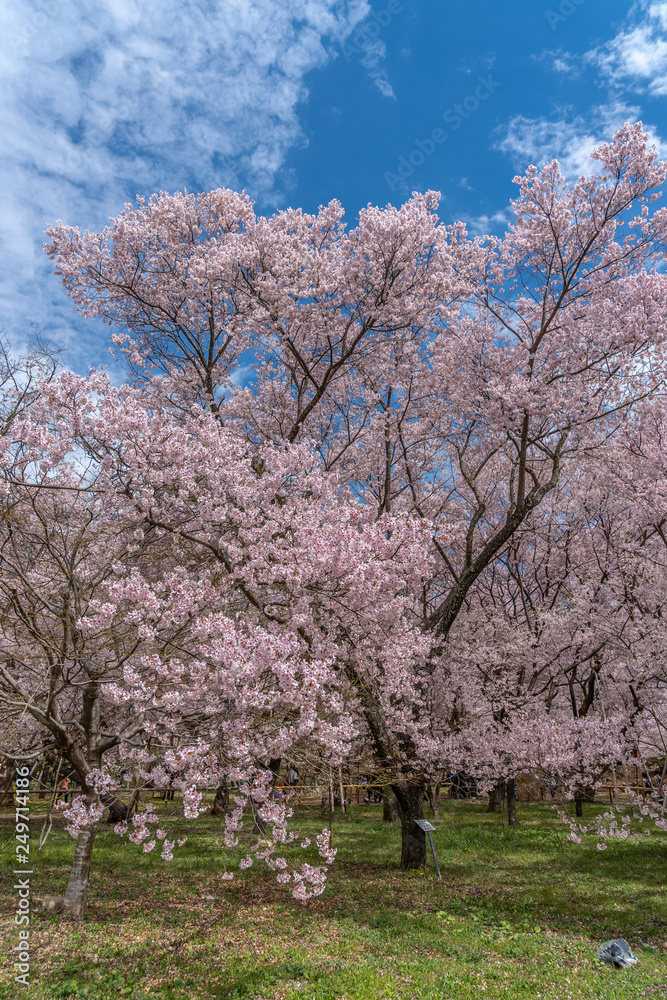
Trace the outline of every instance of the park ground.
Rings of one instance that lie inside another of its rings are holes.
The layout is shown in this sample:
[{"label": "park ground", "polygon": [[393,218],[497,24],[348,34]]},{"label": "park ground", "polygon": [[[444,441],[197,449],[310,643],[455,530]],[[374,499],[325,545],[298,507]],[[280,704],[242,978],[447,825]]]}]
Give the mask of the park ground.
[{"label": "park ground", "polygon": [[[519,804],[519,828],[508,830],[501,815],[487,813],[481,802],[444,802],[434,838],[443,878],[436,879],[430,855],[425,875],[399,870],[400,829],[382,823],[381,806],[361,806],[334,816],[333,841],[339,852],[323,896],[300,905],[260,863],[229,881],[220,880],[225,867],[234,870],[245,845],[230,851],[222,845],[222,822],[209,816],[188,822],[170,802],[161,825],[188,840],[169,864],[128,844],[106,827],[96,840],[88,913],[78,924],[43,914],[36,906],[44,895],[63,891],[74,843],[59,825],[54,828],[42,852],[36,850],[38,819],[32,839],[33,895],[31,987],[14,984],[11,951],[16,942],[10,854],[13,817],[5,809],[0,816],[0,855],[6,875],[0,895],[0,1000],[69,998],[151,1000],[263,998],[273,1000],[437,1000],[486,997],[557,999],[667,998],[667,835],[656,833],[637,842],[613,842],[601,853],[592,840],[575,846],[566,840],[566,829],[547,804]],[[626,936],[640,960],[631,971],[617,971],[598,962],[594,952],[603,939]],[[303,807],[297,811],[296,827],[312,836],[326,824],[315,807]],[[301,859],[317,864],[315,851],[297,851]],[[642,951],[642,935],[658,949]]]}]

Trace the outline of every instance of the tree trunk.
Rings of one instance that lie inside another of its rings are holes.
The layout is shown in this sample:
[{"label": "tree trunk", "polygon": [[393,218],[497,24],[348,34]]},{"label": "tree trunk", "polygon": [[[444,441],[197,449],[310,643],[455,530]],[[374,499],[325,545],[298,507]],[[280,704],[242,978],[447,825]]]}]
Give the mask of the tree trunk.
[{"label": "tree trunk", "polygon": [[106,823],[116,823],[124,821],[128,819],[130,814],[130,807],[124,803],[117,796],[109,795],[104,795],[100,797],[102,802],[109,810]]},{"label": "tree trunk", "polygon": [[229,791],[226,778],[223,778],[217,788],[213,805],[211,811],[211,815],[218,817],[223,817],[229,813]]},{"label": "tree trunk", "polygon": [[340,804],[341,812],[346,813],[345,795],[343,785],[342,771],[342,767],[339,766],[338,773],[338,780],[339,790]]},{"label": "tree trunk", "polygon": [[[276,786],[280,776],[281,758],[271,758],[269,761],[269,770],[273,773],[272,787]],[[263,837],[266,834],[267,826],[265,821],[259,815],[255,810],[255,817],[251,833],[256,833]]]},{"label": "tree trunk", "polygon": [[385,788],[383,796],[383,821],[393,823],[398,819],[398,806],[396,797],[391,788]]},{"label": "tree trunk", "polygon": [[75,851],[74,858],[64,899],[64,905],[70,916],[77,918],[81,917],[85,911],[87,890],[90,876],[92,857],[92,852],[95,835],[95,830],[88,828],[81,831],[78,836]]},{"label": "tree trunk", "polygon": [[434,818],[439,818],[439,809],[441,793],[441,781],[437,781],[435,785],[433,796],[432,809]]},{"label": "tree trunk", "polygon": [[440,782],[436,782],[434,791],[433,787],[429,782],[426,786],[426,793],[433,817],[438,818],[439,814],[440,792]]},{"label": "tree trunk", "polygon": [[12,788],[14,780],[15,766],[10,767],[7,764],[7,772],[2,783],[2,787],[0,790],[0,807],[10,803],[12,798]]},{"label": "tree trunk", "polygon": [[489,794],[489,799],[488,812],[503,812],[505,805],[505,782],[498,782],[494,787]]},{"label": "tree trunk", "polygon": [[575,811],[576,817],[583,817],[583,796],[580,792],[575,795]]},{"label": "tree trunk", "polygon": [[516,793],[515,778],[509,778],[506,783],[507,814],[508,818],[508,826],[513,827],[517,827]]},{"label": "tree trunk", "polygon": [[403,783],[392,785],[397,801],[398,811],[401,823],[402,848],[401,853],[401,868],[407,870],[425,868],[426,860],[426,839],[424,831],[416,826],[416,820],[424,818],[423,804],[424,798],[424,782],[416,782],[411,784]]}]

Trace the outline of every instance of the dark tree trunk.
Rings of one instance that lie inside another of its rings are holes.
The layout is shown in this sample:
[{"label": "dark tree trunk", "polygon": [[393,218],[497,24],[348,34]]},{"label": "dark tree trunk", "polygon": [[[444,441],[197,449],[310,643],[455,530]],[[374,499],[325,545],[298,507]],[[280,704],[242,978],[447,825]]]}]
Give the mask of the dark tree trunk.
[{"label": "dark tree trunk", "polygon": [[118,797],[110,795],[106,795],[101,797],[103,804],[108,807],[109,811],[106,822],[114,824],[128,819],[130,815],[130,807],[124,803]]},{"label": "dark tree trunk", "polygon": [[463,772],[458,772],[452,775],[451,780],[450,797],[453,799],[467,799],[477,795],[476,783],[473,778]]},{"label": "dark tree trunk", "polygon": [[226,778],[223,778],[217,788],[213,805],[211,810],[211,814],[218,817],[223,817],[229,813],[229,791]]},{"label": "dark tree trunk", "polygon": [[1,789],[0,790],[0,807],[10,803],[12,798],[12,788],[14,779],[15,767],[11,767],[7,766],[7,772],[3,780]]},{"label": "dark tree trunk", "polygon": [[580,792],[575,795],[575,811],[576,817],[583,817],[583,796]]},{"label": "dark tree trunk", "polygon": [[396,797],[394,793],[390,788],[386,788],[383,795],[383,821],[393,823],[398,819],[398,806]]},{"label": "dark tree trunk", "polygon": [[423,804],[424,800],[424,782],[416,782],[409,784],[405,782],[391,786],[397,799],[398,811],[401,823],[402,846],[401,855],[401,868],[406,870],[424,868],[426,863],[426,837],[424,831],[417,827],[415,820],[424,818]]},{"label": "dark tree trunk", "polygon": [[503,812],[505,807],[505,782],[499,782],[494,787],[489,794],[489,799],[488,812]]},{"label": "dark tree trunk", "polygon": [[515,778],[509,778],[506,783],[507,817],[508,815],[508,826],[513,827],[517,827],[516,793]]},{"label": "dark tree trunk", "polygon": [[95,835],[95,830],[88,828],[80,832],[77,838],[74,858],[64,899],[64,906],[69,915],[76,918],[81,917],[85,911],[87,890],[90,876],[92,857],[92,852]]}]

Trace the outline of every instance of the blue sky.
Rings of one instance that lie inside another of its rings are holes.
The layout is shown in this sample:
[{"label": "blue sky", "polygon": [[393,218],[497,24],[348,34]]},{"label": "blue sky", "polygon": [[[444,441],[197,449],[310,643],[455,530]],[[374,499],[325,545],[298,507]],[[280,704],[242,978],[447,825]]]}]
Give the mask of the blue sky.
[{"label": "blue sky", "polygon": [[472,231],[501,233],[508,222],[513,174],[557,156],[571,177],[589,168],[588,151],[625,120],[644,120],[667,156],[667,2],[608,0],[469,0],[465,4],[416,0],[168,0],[6,0],[0,12],[1,217],[0,222],[0,325],[18,348],[37,330],[64,348],[63,363],[80,371],[107,361],[107,333],[75,313],[42,251],[44,225],[59,218],[69,224],[97,230],[138,193],[231,186],[249,191],[261,213],[296,204],[311,212],[334,197],[343,202],[351,224],[362,205],[404,201],[413,189],[442,191],[441,219],[464,219]]}]

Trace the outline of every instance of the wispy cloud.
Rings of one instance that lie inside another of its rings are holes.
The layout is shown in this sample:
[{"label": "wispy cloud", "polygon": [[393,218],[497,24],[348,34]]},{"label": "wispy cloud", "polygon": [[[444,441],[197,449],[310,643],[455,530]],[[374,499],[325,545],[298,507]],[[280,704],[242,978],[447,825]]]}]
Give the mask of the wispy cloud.
[{"label": "wispy cloud", "polygon": [[609,83],[625,86],[629,84],[639,91],[647,90],[651,95],[667,95],[667,3],[650,1],[635,5],[626,23],[613,39],[587,53],[585,60],[598,68]]},{"label": "wispy cloud", "polygon": [[483,214],[476,216],[463,216],[462,222],[465,222],[468,233],[473,236],[484,235],[502,235],[507,229],[507,227],[512,218],[512,214],[509,207],[505,210],[501,210],[497,211],[491,215]]},{"label": "wispy cloud", "polygon": [[[307,96],[305,74],[326,64],[341,43],[369,12],[367,0],[117,0],[8,0],[0,12],[0,126],[4,140],[0,173],[4,205],[0,245],[0,324],[14,337],[26,336],[33,328],[44,327],[60,342],[67,343],[71,308],[48,273],[42,250],[44,225],[58,218],[84,226],[100,226],[134,194],[188,187],[196,191],[226,185],[245,188],[270,203],[279,197],[281,168],[291,147],[304,141],[297,109]],[[83,356],[93,346],[78,344]]]},{"label": "wispy cloud", "polygon": [[571,75],[575,75],[578,73],[578,69],[576,65],[572,60],[567,53],[564,53],[553,58],[552,68],[556,72]]},{"label": "wispy cloud", "polygon": [[371,44],[367,47],[361,60],[362,64],[380,92],[385,97],[395,98],[394,91],[388,78],[385,66],[386,51],[386,47],[384,42],[378,39],[374,39]]},{"label": "wispy cloud", "polygon": [[[590,151],[604,141],[608,141],[619,126],[625,122],[638,120],[642,114],[638,107],[619,101],[595,107],[587,118],[562,112],[562,117],[548,118],[544,117],[532,118],[521,115],[514,116],[505,127],[498,130],[494,148],[510,155],[516,167],[522,171],[531,163],[539,166],[554,159],[558,159],[564,176],[571,178],[590,173],[595,167],[595,162],[590,159]],[[651,132],[659,149],[665,145],[652,127],[646,125],[647,130]]]}]

